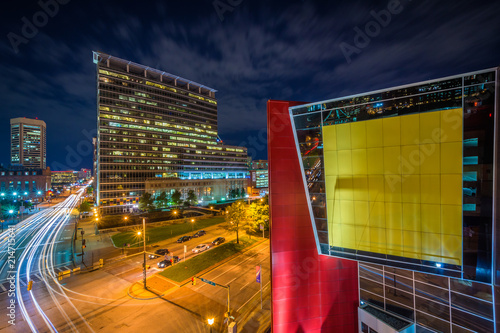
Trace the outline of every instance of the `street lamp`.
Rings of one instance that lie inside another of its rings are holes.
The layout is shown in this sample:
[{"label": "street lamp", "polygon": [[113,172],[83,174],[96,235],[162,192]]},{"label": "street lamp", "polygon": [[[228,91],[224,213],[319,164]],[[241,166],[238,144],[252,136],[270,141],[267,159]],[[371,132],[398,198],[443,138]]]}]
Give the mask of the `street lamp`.
[{"label": "street lamp", "polygon": [[212,326],[214,323],[214,318],[209,318],[208,321],[208,323],[210,327],[210,333],[212,332]]},{"label": "street lamp", "polygon": [[[144,243],[143,252],[143,256],[144,260],[143,265],[143,281],[145,291],[147,289],[146,280],[146,239],[145,234],[146,236],[145,229],[145,219],[143,216],[143,233],[142,231],[143,237],[143,245]],[[141,234],[140,230],[138,233],[139,237]]]},{"label": "street lamp", "polygon": [[13,192],[13,195],[16,196],[17,196],[17,192]]},{"label": "street lamp", "polygon": [[194,224],[195,220],[193,219],[191,219],[192,225],[192,231],[194,231]]}]

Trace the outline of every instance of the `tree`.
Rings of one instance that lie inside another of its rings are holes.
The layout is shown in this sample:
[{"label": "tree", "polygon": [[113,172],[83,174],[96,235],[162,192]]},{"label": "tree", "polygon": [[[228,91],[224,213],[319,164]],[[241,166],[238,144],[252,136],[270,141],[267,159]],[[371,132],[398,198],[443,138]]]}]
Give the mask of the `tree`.
[{"label": "tree", "polygon": [[226,209],[227,211],[225,218],[226,222],[223,226],[225,229],[231,232],[236,232],[237,244],[239,244],[239,229],[245,225],[246,221],[246,206],[243,201],[240,200],[235,202]]},{"label": "tree", "polygon": [[91,206],[89,202],[85,201],[81,203],[78,209],[80,213],[87,212],[91,211]]},{"label": "tree", "polygon": [[188,205],[196,205],[198,202],[197,197],[193,190],[189,190],[188,193],[186,201],[190,204]]},{"label": "tree", "polygon": [[182,203],[181,196],[182,195],[180,191],[176,190],[175,190],[173,194],[171,195],[171,199],[172,203],[176,206],[180,205]]},{"label": "tree", "polygon": [[266,201],[264,197],[262,202],[259,200],[251,204],[247,212],[247,216],[248,220],[251,225],[253,230],[256,231],[260,230],[260,224],[264,225],[264,230],[269,230],[269,206]]},{"label": "tree", "polygon": [[88,195],[92,194],[94,189],[92,188],[94,187],[88,186],[86,190],[87,194],[90,194]]},{"label": "tree", "polygon": [[154,210],[155,209],[154,200],[151,194],[147,192],[145,192],[141,197],[139,201],[139,209],[143,211],[147,211],[150,212]]},{"label": "tree", "polygon": [[160,194],[156,199],[156,204],[158,207],[165,208],[168,204],[169,199],[167,193],[164,191],[160,193]]}]

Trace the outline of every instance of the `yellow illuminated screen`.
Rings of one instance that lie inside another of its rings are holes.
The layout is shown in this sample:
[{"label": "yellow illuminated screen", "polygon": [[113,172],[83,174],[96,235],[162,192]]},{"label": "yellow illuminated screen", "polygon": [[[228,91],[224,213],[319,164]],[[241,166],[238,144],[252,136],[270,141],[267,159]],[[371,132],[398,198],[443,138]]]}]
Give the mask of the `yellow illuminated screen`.
[{"label": "yellow illuminated screen", "polygon": [[462,265],[462,182],[463,148],[463,109],[452,109],[327,126],[323,126],[323,132],[329,241],[331,246],[458,265]]}]

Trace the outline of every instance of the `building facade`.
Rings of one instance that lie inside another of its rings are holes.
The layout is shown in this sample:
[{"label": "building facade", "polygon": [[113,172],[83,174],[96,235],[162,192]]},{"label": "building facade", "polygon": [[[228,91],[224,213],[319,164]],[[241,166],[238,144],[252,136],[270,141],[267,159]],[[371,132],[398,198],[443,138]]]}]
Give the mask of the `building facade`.
[{"label": "building facade", "polygon": [[10,119],[11,129],[11,165],[21,165],[27,168],[34,169],[46,169],[46,126],[45,122],[37,119],[19,118]]},{"label": "building facade", "polygon": [[[322,257],[353,262],[358,266],[358,304],[355,332],[398,332],[404,329],[409,332],[498,332],[498,296],[500,277],[498,250],[498,217],[495,209],[498,205],[498,68],[482,71],[309,104],[288,107],[288,114],[307,206],[318,254]],[[268,114],[276,113],[278,102],[269,102]],[[273,181],[273,163],[271,159],[271,192]],[[271,215],[275,208],[271,200]],[[277,143],[270,142],[270,149]]]},{"label": "building facade", "polygon": [[169,196],[176,190],[180,192],[182,199],[186,199],[189,191],[193,190],[200,203],[207,203],[218,201],[226,201],[229,197],[229,190],[237,190],[242,193],[246,193],[247,180],[242,178],[236,179],[193,179],[155,178],[146,180],[146,192],[153,194],[155,197],[166,191]]},{"label": "building facade", "polygon": [[247,177],[247,157],[246,148],[222,145],[217,133],[217,102],[214,89],[168,73],[98,52],[94,52],[94,62],[97,67],[97,103],[98,133],[96,145],[97,161],[96,183],[97,191],[97,202],[103,213],[118,213],[130,209],[134,201],[144,193],[147,179],[155,178],[206,179],[243,179]]},{"label": "building facade", "polygon": [[79,171],[68,170],[66,171],[52,171],[51,175],[52,177],[52,184],[56,186],[63,185],[67,185],[72,184],[77,182],[79,178]]},{"label": "building facade", "polygon": [[46,196],[46,192],[51,189],[51,172],[49,168],[45,169],[35,169],[13,166],[8,168],[0,167],[0,197],[8,196],[17,197],[25,199],[34,199],[39,201]]}]

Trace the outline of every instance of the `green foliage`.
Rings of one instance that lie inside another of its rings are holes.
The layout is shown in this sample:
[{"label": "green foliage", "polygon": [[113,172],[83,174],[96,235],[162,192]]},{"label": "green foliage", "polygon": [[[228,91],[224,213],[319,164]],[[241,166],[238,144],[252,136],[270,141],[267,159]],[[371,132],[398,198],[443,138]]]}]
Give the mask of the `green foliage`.
[{"label": "green foliage", "polygon": [[226,221],[224,225],[225,229],[231,232],[236,232],[236,241],[239,245],[239,232],[240,228],[244,227],[245,223],[247,223],[246,216],[246,205],[242,200],[238,200],[231,205],[226,209],[227,212],[225,217]]},{"label": "green foliage", "polygon": [[250,230],[256,231],[260,231],[260,224],[263,224],[265,230],[269,230],[269,206],[267,203],[267,198],[261,200],[263,201],[258,200],[250,205],[247,212],[247,216],[249,223],[251,226]]},{"label": "green foliage", "polygon": [[[146,235],[148,240],[147,245],[173,238],[177,239],[180,235],[191,234],[193,226],[186,221],[186,223],[174,224],[154,228],[150,227],[146,224]],[[136,234],[134,231],[128,231],[124,232],[121,232],[112,236],[113,243],[119,247],[126,243],[134,244],[138,242]],[[205,229],[211,226],[223,223],[225,218],[219,217],[206,219],[197,220],[194,226],[194,231],[198,230]],[[142,246],[142,244],[138,244],[134,246]],[[136,222],[140,222],[139,218]],[[138,226],[138,228],[142,228],[142,226]]]},{"label": "green foliage", "polygon": [[172,195],[171,194],[171,199],[172,203],[176,206],[180,205],[182,203],[181,196],[181,192],[177,190],[176,189]]},{"label": "green foliage", "polygon": [[169,198],[166,192],[164,191],[160,193],[160,194],[156,199],[156,206],[162,208],[163,208],[167,207],[169,202]]},{"label": "green foliage", "polygon": [[186,201],[187,202],[192,206],[197,204],[198,202],[197,197],[193,190],[189,190],[188,193]]},{"label": "green foliage", "polygon": [[85,201],[81,203],[78,209],[80,213],[87,212],[91,211],[91,207],[92,208],[90,203],[86,201]]},{"label": "green foliage", "polygon": [[141,197],[139,201],[139,209],[143,211],[147,211],[150,212],[154,210],[156,208],[154,204],[154,199],[153,199],[151,194],[147,192],[145,192]]},{"label": "green foliage", "polygon": [[221,245],[207,251],[183,262],[176,264],[160,273],[163,276],[177,282],[181,282],[186,280],[204,270],[239,252],[256,242],[253,240],[242,238],[241,244],[237,244],[233,241]]},{"label": "green foliage", "polygon": [[88,188],[87,186],[86,192],[87,190],[87,194],[92,194],[94,189],[94,188],[90,186]]}]

